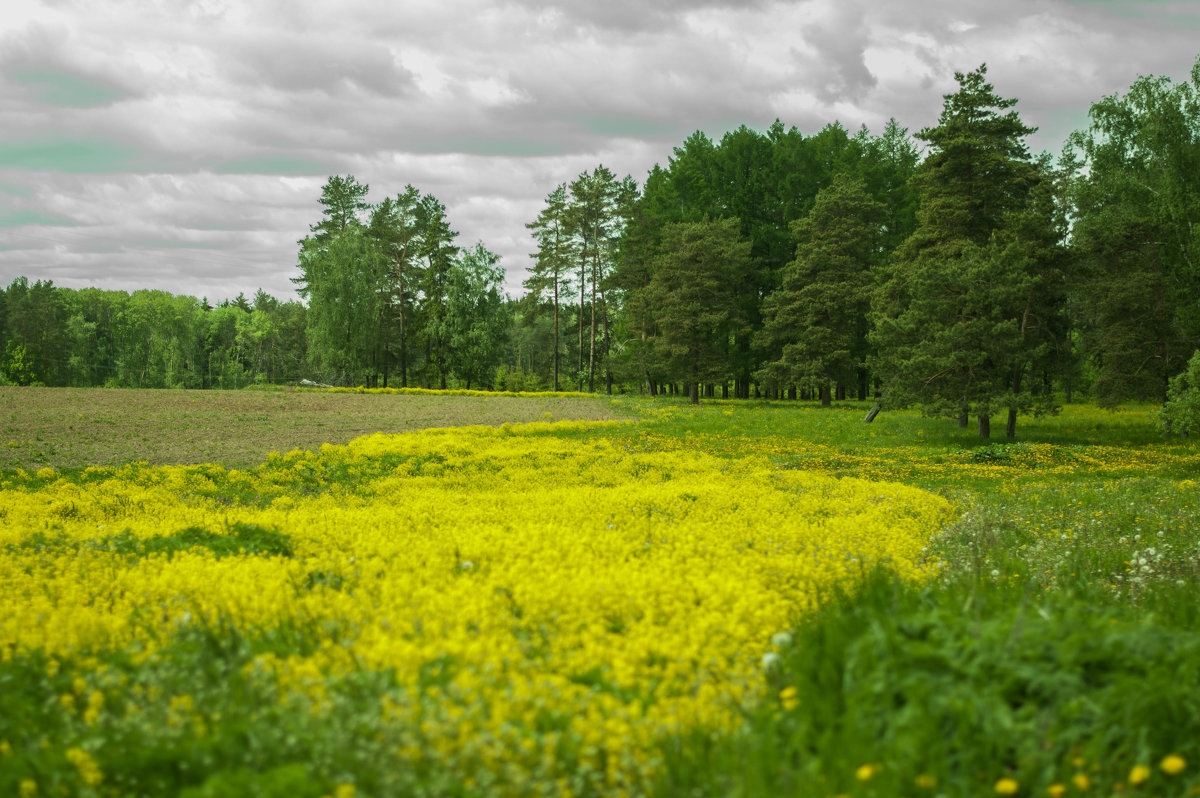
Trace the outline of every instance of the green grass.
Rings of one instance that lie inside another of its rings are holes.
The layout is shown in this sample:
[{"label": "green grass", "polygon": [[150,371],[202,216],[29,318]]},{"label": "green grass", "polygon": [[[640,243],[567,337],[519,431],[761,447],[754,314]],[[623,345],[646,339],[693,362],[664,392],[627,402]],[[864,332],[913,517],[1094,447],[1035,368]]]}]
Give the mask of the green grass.
[{"label": "green grass", "polygon": [[[649,410],[644,435],[618,431],[638,447],[696,447],[729,454],[762,448],[781,466],[906,482],[951,497],[959,511],[958,520],[931,540],[928,555],[942,563],[938,577],[924,585],[902,584],[885,572],[864,574],[856,590],[829,597],[822,609],[799,627],[769,669],[771,696],[747,712],[745,726],[729,736],[698,735],[667,741],[661,795],[986,795],[1002,777],[1016,780],[1020,795],[1081,794],[1079,784],[1101,794],[1187,795],[1200,788],[1200,488],[1200,447],[1186,441],[1164,441],[1153,427],[1150,408],[1104,411],[1084,406],[1069,407],[1059,416],[1025,420],[1017,441],[983,440],[950,422],[907,413],[883,414],[869,427],[861,423],[864,404],[825,409],[788,403],[685,405],[661,403]],[[1189,762],[1183,773],[1169,776],[1158,765],[1170,753]],[[1128,782],[1134,765],[1149,766],[1151,775],[1138,788]]]}]

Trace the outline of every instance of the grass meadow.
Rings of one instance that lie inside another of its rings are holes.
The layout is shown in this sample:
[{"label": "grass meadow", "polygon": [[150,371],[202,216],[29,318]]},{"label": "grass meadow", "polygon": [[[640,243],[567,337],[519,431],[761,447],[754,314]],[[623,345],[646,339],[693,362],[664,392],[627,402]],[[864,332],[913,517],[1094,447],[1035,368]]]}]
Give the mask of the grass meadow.
[{"label": "grass meadow", "polygon": [[864,425],[865,405],[658,400],[340,392],[158,392],[0,388],[0,795],[127,796],[767,796],[1200,795],[1200,445],[1157,435],[1147,407],[1109,411],[1078,405],[1052,417],[1023,419],[1017,442],[981,441],[952,422],[891,411]]}]

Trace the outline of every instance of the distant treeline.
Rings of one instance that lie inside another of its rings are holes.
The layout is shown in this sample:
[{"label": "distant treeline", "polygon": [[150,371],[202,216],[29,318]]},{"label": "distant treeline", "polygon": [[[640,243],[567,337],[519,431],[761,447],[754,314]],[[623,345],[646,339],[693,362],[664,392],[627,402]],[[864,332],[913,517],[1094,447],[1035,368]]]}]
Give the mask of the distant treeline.
[{"label": "distant treeline", "polygon": [[0,375],[10,384],[84,387],[97,386],[140,388],[240,388],[255,383],[283,383],[309,376],[306,354],[306,308],[298,302],[281,302],[260,291],[250,302],[244,296],[212,306],[194,297],[173,295],[163,291],[141,290],[131,293],[90,288],[76,290],[19,277],[0,293],[0,341],[4,341]]}]

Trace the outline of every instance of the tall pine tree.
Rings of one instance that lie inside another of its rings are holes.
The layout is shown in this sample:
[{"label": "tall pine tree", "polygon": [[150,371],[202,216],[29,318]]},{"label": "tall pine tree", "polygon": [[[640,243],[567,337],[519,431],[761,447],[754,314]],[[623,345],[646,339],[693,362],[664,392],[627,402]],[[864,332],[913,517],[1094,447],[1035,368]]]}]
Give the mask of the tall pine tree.
[{"label": "tall pine tree", "polygon": [[1024,140],[1032,131],[1012,108],[1017,101],[998,97],[986,79],[986,65],[968,74],[956,73],[959,91],[947,97],[937,126],[922,130],[917,137],[929,144],[930,154],[912,177],[919,196],[918,225],[891,262],[887,280],[876,298],[873,366],[885,380],[890,404],[919,403],[928,414],[958,416],[963,424],[968,413],[977,414],[980,436],[989,437],[992,412],[1008,408],[1010,435],[1015,435],[1016,413],[1033,406],[1032,381],[1025,378],[1033,363],[1045,361],[1046,337],[1058,328],[1051,318],[1062,313],[1061,291],[1049,283],[1061,282],[1061,270],[1054,267],[1061,230],[1048,206],[1034,200],[1048,176],[1030,159]]}]

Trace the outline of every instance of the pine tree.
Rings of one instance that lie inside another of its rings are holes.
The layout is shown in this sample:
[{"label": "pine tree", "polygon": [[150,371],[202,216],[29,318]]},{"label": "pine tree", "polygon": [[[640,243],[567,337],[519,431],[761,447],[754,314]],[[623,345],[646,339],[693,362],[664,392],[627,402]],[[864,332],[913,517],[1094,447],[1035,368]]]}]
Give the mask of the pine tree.
[{"label": "pine tree", "polygon": [[782,287],[766,297],[763,309],[763,327],[754,338],[757,347],[780,354],[756,373],[756,380],[781,387],[803,382],[816,382],[823,405],[831,404],[830,383],[849,385],[863,377],[866,352],[866,320],[872,289],[872,268],[879,263],[884,207],[870,198],[862,180],[842,175],[818,194],[813,210],[807,217],[792,224],[797,243],[796,258],[784,270]]},{"label": "pine tree", "polygon": [[525,225],[531,232],[538,245],[538,252],[531,255],[536,261],[523,285],[536,302],[550,301],[553,313],[553,391],[560,390],[560,313],[561,295],[570,290],[569,271],[576,258],[577,245],[569,228],[569,213],[566,184],[561,184],[546,197],[546,204],[536,220]]},{"label": "pine tree", "polygon": [[1016,100],[999,98],[985,79],[986,66],[967,74],[956,74],[960,91],[947,96],[938,126],[920,131],[918,138],[929,143],[931,152],[912,178],[920,199],[917,228],[899,249],[888,270],[888,279],[876,296],[873,367],[886,381],[889,404],[919,403],[927,414],[958,416],[962,424],[970,411],[978,416],[980,436],[989,437],[991,413],[1005,407],[1009,412],[1009,435],[1015,435],[1016,413],[1035,404],[1030,381],[1025,378],[1034,363],[1046,363],[1047,336],[1059,328],[1053,318],[1063,313],[1059,257],[1062,232],[1050,205],[1037,201],[1050,177],[1030,159],[1023,139],[1032,132],[1011,109]]},{"label": "pine tree", "polygon": [[700,382],[728,379],[733,374],[729,357],[729,342],[735,336],[746,332],[747,328],[735,287],[745,280],[751,268],[750,245],[740,237],[736,218],[721,221],[671,224],[664,229],[661,249],[655,260],[654,273],[648,291],[657,308],[654,350],[666,372],[687,385],[691,402],[698,402]]}]

